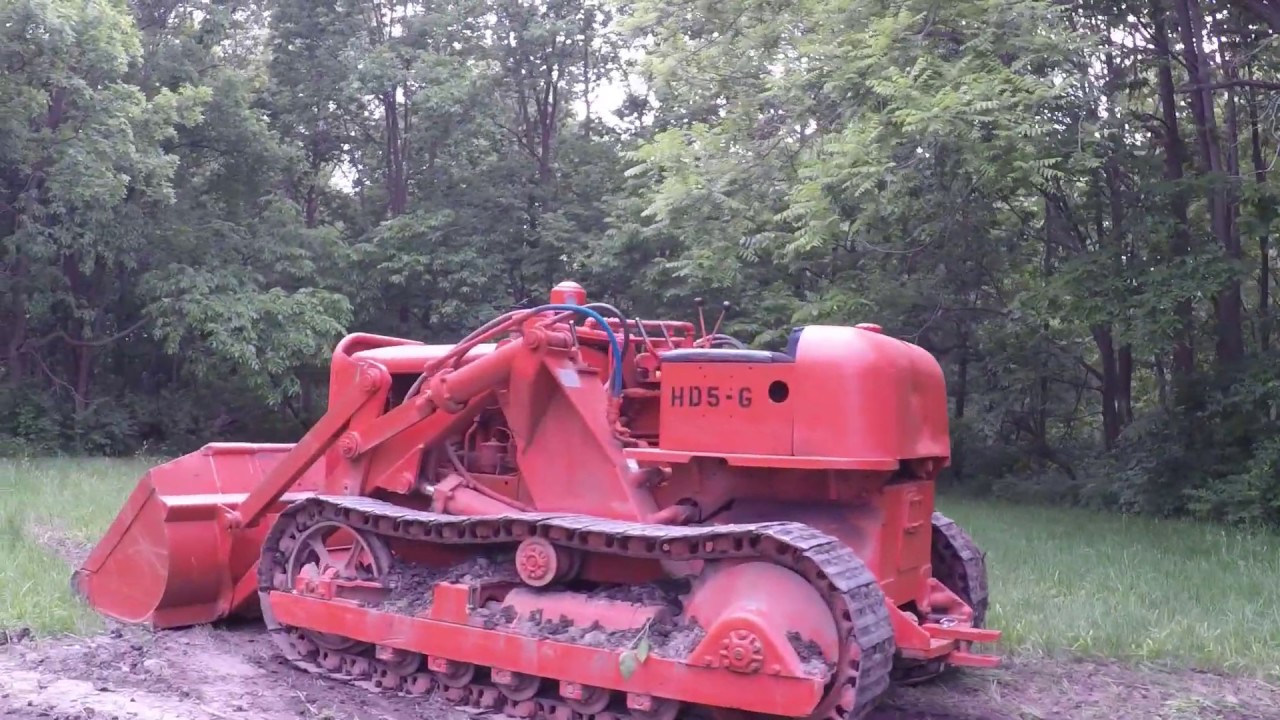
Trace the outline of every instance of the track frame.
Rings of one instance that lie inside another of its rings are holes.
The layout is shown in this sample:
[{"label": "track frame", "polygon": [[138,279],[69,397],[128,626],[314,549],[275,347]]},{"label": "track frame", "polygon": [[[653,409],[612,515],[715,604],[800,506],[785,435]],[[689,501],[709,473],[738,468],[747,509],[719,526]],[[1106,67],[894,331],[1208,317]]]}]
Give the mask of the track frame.
[{"label": "track frame", "polygon": [[[799,523],[779,522],[734,525],[664,526],[567,514],[520,513],[463,517],[411,509],[363,496],[316,496],[296,503],[281,514],[266,537],[259,566],[260,599],[268,629],[287,659],[301,669],[388,691],[422,694],[440,686],[451,703],[507,712],[520,717],[565,718],[583,714],[656,720],[676,704],[826,720],[861,720],[888,689],[895,651],[894,635],[884,597],[874,576],[851,550],[831,536]],[[533,536],[585,552],[675,561],[752,558],[777,563],[799,574],[821,592],[845,641],[826,681],[761,673],[743,673],[690,657],[664,658],[652,655],[627,678],[620,670],[621,651],[558,643],[496,627],[476,627],[466,585],[446,583],[435,587],[436,601],[427,617],[392,614],[361,606],[360,601],[306,596],[290,585],[286,570],[291,544],[310,527],[321,522],[341,523],[368,538],[476,547],[509,545]],[[334,652],[306,639],[305,630],[348,636],[351,649]],[[543,692],[523,700],[511,698],[511,681],[521,677],[543,678]],[[579,697],[589,688],[605,692],[608,702],[595,713],[584,713]],[[420,666],[405,658],[421,657]]]}]

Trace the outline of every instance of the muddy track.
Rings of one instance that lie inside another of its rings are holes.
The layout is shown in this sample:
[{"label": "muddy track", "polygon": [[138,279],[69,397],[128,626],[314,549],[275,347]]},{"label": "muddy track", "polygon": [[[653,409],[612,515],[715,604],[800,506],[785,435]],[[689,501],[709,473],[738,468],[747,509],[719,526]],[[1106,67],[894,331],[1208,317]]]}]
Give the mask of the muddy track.
[{"label": "muddy track", "polygon": [[[236,626],[155,632],[129,627],[91,638],[28,641],[0,647],[0,718],[19,720],[369,720],[486,720],[495,716],[473,715],[451,709],[442,697],[411,698],[381,695],[299,671],[280,659],[260,623]],[[1142,670],[1109,663],[1075,661],[1021,660],[997,670],[957,672],[916,687],[892,689],[869,718],[876,720],[1203,720],[1280,720],[1280,689],[1254,680],[1183,671]]]},{"label": "muddy track", "polygon": [[[371,498],[317,496],[295,503],[275,521],[265,540],[259,574],[261,593],[291,589],[290,554],[313,527],[344,527],[364,533],[367,541],[382,537],[475,548],[476,553],[535,537],[581,552],[670,561],[736,559],[769,560],[792,570],[808,581],[828,604],[839,636],[849,639],[834,666],[818,673],[829,678],[826,696],[817,709],[824,720],[862,720],[890,684],[893,632],[876,579],[851,550],[824,534],[797,523],[777,522],[739,525],[669,526],[607,520],[598,517],[539,513],[462,517],[418,511]],[[660,699],[649,713],[606,712],[612,693],[606,690],[587,700],[567,703],[554,692],[513,698],[495,682],[471,679],[474,668],[460,665],[465,677],[452,681],[438,673],[419,672],[417,662],[405,669],[364,655],[319,646],[292,629],[272,627],[282,650],[298,667],[320,676],[339,676],[387,690],[421,694],[438,681],[447,685],[450,699],[459,704],[497,710],[506,707],[523,718],[568,718],[576,713],[609,718],[665,717],[656,706],[676,704]],[[673,650],[669,645],[657,644],[654,651],[662,657]],[[684,647],[670,657],[683,657],[692,648]]]}]

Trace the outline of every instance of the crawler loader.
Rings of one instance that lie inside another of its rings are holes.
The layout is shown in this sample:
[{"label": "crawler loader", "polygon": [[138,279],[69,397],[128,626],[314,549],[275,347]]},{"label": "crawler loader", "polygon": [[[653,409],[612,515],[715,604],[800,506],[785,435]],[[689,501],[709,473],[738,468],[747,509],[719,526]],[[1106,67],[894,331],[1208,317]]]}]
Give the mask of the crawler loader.
[{"label": "crawler loader", "polygon": [[349,334],[334,348],[327,413],[293,445],[215,443],[148,471],[71,583],[95,610],[124,622],[171,629],[237,617],[259,618],[283,655],[299,669],[377,690],[415,695],[438,693],[452,703],[525,718],[673,720],[679,714],[855,720],[868,714],[892,682],[917,683],[955,666],[994,667],[1000,660],[972,646],[998,641],[999,632],[984,628],[988,588],[983,555],[958,525],[934,511],[934,482],[951,454],[943,372],[931,354],[869,325],[796,327],[784,352],[757,350],[700,322],[645,320],[588,300],[581,285],[558,284],[547,304],[503,313],[454,345],[437,345],[368,334]]}]

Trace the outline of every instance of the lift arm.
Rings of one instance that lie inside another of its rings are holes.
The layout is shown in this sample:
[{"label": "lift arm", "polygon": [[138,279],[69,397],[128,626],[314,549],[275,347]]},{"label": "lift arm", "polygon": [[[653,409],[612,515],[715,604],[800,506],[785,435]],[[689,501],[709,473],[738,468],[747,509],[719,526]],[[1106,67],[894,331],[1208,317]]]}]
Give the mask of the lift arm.
[{"label": "lift arm", "polygon": [[229,524],[231,528],[252,527],[258,524],[266,513],[297,480],[336,443],[345,458],[356,458],[440,409],[452,412],[462,409],[468,400],[504,383],[515,360],[522,354],[531,352],[531,342],[507,342],[493,353],[452,371],[438,373],[429,379],[426,390],[370,423],[366,429],[344,431],[354,415],[390,381],[389,373],[382,365],[369,361],[361,361],[357,381],[298,442],[288,454],[248,496],[238,510],[230,513]]}]

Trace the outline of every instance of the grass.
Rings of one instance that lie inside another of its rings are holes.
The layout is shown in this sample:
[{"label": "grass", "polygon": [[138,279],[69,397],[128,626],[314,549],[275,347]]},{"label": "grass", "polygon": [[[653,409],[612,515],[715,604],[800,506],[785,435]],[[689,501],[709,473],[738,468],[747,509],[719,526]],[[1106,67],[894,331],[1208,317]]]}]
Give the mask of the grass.
[{"label": "grass", "polygon": [[1280,679],[1280,535],[1239,531],[1192,522],[1123,517],[1069,509],[1028,507],[1001,503],[942,498],[938,508],[964,526],[986,552],[992,597],[988,626],[1003,630],[1005,647],[1018,653],[1099,657],[1151,663],[1166,663]]},{"label": "grass", "polygon": [[[963,525],[988,554],[992,600],[988,625],[1004,631],[1004,653],[1108,657],[1127,661],[1162,662],[1280,679],[1280,535],[1230,530],[1196,523],[1127,518],[1074,510],[1039,508],[943,497],[939,508]],[[0,553],[0,629],[28,627],[40,633],[88,632],[99,626],[98,618],[70,595],[68,550],[89,548],[113,520],[125,498],[152,462],[59,459],[0,461]]]},{"label": "grass", "polygon": [[66,555],[91,546],[110,524],[137,481],[151,463],[140,461],[53,459],[34,460],[0,460],[0,582],[0,630],[29,628],[39,633],[85,633],[102,626],[99,617],[71,596],[69,581],[72,568]]}]

